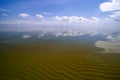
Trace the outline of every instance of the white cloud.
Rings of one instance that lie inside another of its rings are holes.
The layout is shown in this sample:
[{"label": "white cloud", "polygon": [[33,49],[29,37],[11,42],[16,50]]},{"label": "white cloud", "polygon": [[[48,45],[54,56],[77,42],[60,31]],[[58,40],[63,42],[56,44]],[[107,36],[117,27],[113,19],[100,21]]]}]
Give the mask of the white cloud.
[{"label": "white cloud", "polygon": [[120,11],[115,11],[117,12],[113,12],[112,15],[109,15],[110,17],[116,20],[120,20]]},{"label": "white cloud", "polygon": [[95,36],[100,34],[98,32],[94,32],[88,35],[91,37],[94,36]]},{"label": "white cloud", "polygon": [[105,2],[101,4],[100,5],[100,9],[102,12],[111,11],[120,10],[120,0],[113,0],[111,1]]},{"label": "white cloud", "polygon": [[100,34],[100,33],[93,31],[88,31],[80,30],[82,31],[78,30],[67,30],[63,31],[59,31],[53,34],[57,37],[62,36],[69,36],[73,37],[76,36],[80,36],[89,35],[90,37]]},{"label": "white cloud", "polygon": [[20,13],[19,16],[22,17],[29,17],[30,15],[26,13]]},{"label": "white cloud", "polygon": [[111,35],[107,35],[106,39],[112,39],[114,37]]},{"label": "white cloud", "polygon": [[29,38],[33,36],[28,35],[23,35],[20,37],[25,38]]},{"label": "white cloud", "polygon": [[43,17],[44,19],[44,16],[40,14],[36,14],[37,17],[42,19]]},{"label": "white cloud", "polygon": [[38,35],[38,38],[44,37],[45,35],[45,33]]},{"label": "white cloud", "polygon": [[[88,32],[93,31],[94,33],[94,31],[98,32],[96,31],[103,32],[109,32],[109,33],[118,31],[119,33],[120,29],[118,29],[120,24],[120,22],[118,21],[116,21],[110,18],[100,18],[100,19],[96,17],[86,18],[87,17],[71,16],[55,16],[55,17],[47,19],[47,21],[44,17],[44,19],[40,19],[39,21],[39,19],[27,20],[14,20],[4,21],[0,21],[0,24],[9,25],[16,27],[17,26],[21,26],[21,24],[23,28],[21,28],[17,27],[17,29],[21,30],[19,31],[25,31],[23,30],[29,31],[40,30],[40,29],[44,30],[53,31],[57,30],[58,31],[68,30],[79,31],[83,31],[81,32],[85,31]],[[30,27],[26,29],[25,26],[29,26]],[[11,31],[12,29],[15,30],[15,28],[13,29],[14,28],[9,28]],[[6,30],[5,27],[4,30]],[[77,33],[74,34],[77,35]]]},{"label": "white cloud", "polygon": [[87,34],[80,31],[60,31],[62,32],[58,32],[54,34],[56,37],[63,36],[81,36]]},{"label": "white cloud", "polygon": [[93,20],[96,21],[100,21],[100,19],[96,17],[92,17]]},{"label": "white cloud", "polygon": [[75,16],[57,16],[53,17],[54,20],[66,22],[72,23],[76,22],[77,23],[90,23],[99,21],[100,19],[96,17],[94,17],[90,18],[92,19],[83,17]]},{"label": "white cloud", "polygon": [[106,37],[108,40],[109,41],[97,41],[95,44],[96,47],[102,48],[106,51],[103,51],[103,53],[120,53],[120,35],[115,36],[109,35]]}]

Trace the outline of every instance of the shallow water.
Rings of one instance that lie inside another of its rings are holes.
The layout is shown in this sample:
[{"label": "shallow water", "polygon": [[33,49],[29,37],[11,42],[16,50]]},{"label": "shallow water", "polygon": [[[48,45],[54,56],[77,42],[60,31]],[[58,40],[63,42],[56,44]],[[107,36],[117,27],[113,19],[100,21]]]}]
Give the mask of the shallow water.
[{"label": "shallow water", "polygon": [[101,49],[99,49],[94,46],[94,40],[85,39],[81,39],[65,38],[63,39],[59,38],[47,39],[43,38],[45,39],[14,39],[6,41],[5,43],[1,45],[0,50],[0,80],[120,80],[120,54],[112,53],[105,54],[101,53],[98,53],[103,50]]}]

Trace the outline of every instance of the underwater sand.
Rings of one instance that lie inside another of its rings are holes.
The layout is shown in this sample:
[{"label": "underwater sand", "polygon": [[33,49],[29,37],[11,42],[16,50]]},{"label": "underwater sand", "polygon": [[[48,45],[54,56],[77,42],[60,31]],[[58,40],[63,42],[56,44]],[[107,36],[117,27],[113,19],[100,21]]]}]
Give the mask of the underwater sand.
[{"label": "underwater sand", "polygon": [[104,54],[98,52],[103,49],[100,49],[96,48],[92,43],[83,41],[70,41],[69,39],[65,41],[59,40],[45,40],[47,39],[30,41],[27,39],[23,41],[24,42],[17,40],[19,41],[12,41],[3,45],[0,48],[0,80],[120,80],[120,54],[112,53]]}]

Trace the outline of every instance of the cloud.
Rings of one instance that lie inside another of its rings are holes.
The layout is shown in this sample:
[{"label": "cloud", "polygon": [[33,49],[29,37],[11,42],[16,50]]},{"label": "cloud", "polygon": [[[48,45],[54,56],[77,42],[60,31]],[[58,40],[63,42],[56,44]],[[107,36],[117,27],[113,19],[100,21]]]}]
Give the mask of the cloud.
[{"label": "cloud", "polygon": [[96,17],[92,17],[92,20],[96,21],[100,21],[100,19]]},{"label": "cloud", "polygon": [[20,13],[19,16],[22,17],[29,17],[31,15],[24,13]]},{"label": "cloud", "polygon": [[8,16],[8,14],[2,13],[4,14],[0,14],[2,16]]},{"label": "cloud", "polygon": [[41,38],[45,36],[45,33],[38,35],[38,38]]},{"label": "cloud", "polygon": [[86,21],[89,19],[85,18],[76,16],[60,16],[62,17],[58,16],[56,16],[52,18],[59,21],[71,22],[75,22]]},{"label": "cloud", "polygon": [[54,20],[66,22],[72,23],[76,22],[77,23],[82,23],[80,22],[85,23],[90,23],[99,21],[100,19],[96,17],[92,17],[91,19],[83,17],[75,16],[57,16],[53,17]]},{"label": "cloud", "polygon": [[54,13],[48,12],[41,12],[42,14],[47,15],[52,15]]},{"label": "cloud", "polygon": [[25,38],[29,38],[33,36],[28,35],[23,35],[20,37]]},{"label": "cloud", "polygon": [[103,51],[103,53],[120,53],[120,35],[115,36],[111,35],[108,35],[106,38],[109,40],[107,41],[97,41],[95,44],[96,47],[102,48],[106,51]]},{"label": "cloud", "polygon": [[100,5],[100,9],[102,12],[111,11],[120,10],[120,0],[110,0],[112,1],[105,2],[101,4]]},{"label": "cloud", "polygon": [[81,36],[86,34],[88,33],[84,33],[80,31],[60,31],[62,32],[58,32],[54,34],[56,37],[62,36],[66,37],[67,36]]},{"label": "cloud", "polygon": [[115,20],[116,20],[120,21],[120,11],[115,11],[117,12],[113,12],[112,15],[108,15]]},{"label": "cloud", "polygon": [[94,32],[88,35],[91,37],[94,36],[95,36],[100,34],[98,32]]},{"label": "cloud", "polygon": [[[97,32],[105,32],[110,33],[118,31],[119,33],[120,29],[118,29],[120,24],[120,22],[118,21],[116,21],[110,18],[101,18],[93,17],[89,18],[78,16],[54,16],[54,17],[47,19],[43,18],[45,19],[39,19],[41,20],[37,19],[22,20],[16,19],[18,20],[10,20],[0,21],[1,26],[13,26],[15,27],[4,29],[7,27],[1,27],[0,30],[11,30],[15,31],[15,29],[17,29],[16,31],[32,31],[39,30],[43,29],[41,30],[56,31],[62,31],[66,30],[81,31],[92,32],[90,31],[96,32],[96,34],[97,36]],[[76,35],[79,33],[74,33],[73,36],[74,34]],[[92,36],[95,35],[95,34],[91,34]],[[69,33],[65,33],[65,35],[67,34]],[[18,26],[20,27],[17,27]],[[28,26],[30,27],[27,27]],[[20,28],[21,27],[23,28]]]},{"label": "cloud", "polygon": [[44,19],[44,16],[40,14],[36,14],[37,17],[42,19],[43,17]]},{"label": "cloud", "polygon": [[100,10],[103,12],[111,12],[111,16],[110,14],[109,17],[116,21],[120,21],[120,0],[110,0],[112,1],[105,2],[101,4],[100,5]]}]

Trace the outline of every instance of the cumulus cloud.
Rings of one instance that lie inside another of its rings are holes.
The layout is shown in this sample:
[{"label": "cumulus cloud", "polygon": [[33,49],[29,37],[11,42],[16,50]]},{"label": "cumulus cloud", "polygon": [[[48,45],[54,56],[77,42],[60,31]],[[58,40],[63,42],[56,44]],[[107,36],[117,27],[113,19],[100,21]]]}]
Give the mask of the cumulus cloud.
[{"label": "cumulus cloud", "polygon": [[40,14],[36,14],[37,17],[42,19],[43,17],[44,19],[44,16]]},{"label": "cumulus cloud", "polygon": [[90,23],[99,21],[100,19],[96,17],[91,17],[91,19],[83,17],[75,16],[57,16],[53,17],[54,20],[66,22],[72,23],[76,22],[77,23],[82,23],[80,22],[85,23]]},{"label": "cumulus cloud", "polygon": [[61,21],[72,22],[78,22],[83,21],[87,21],[89,19],[85,18],[76,16],[63,16],[59,17],[61,16],[55,16],[57,17],[53,17],[53,19]]},{"label": "cumulus cloud", "polygon": [[30,15],[26,13],[20,13],[19,16],[22,17],[29,17]]},{"label": "cumulus cloud", "polygon": [[100,5],[100,9],[102,12],[111,11],[120,10],[120,0],[110,0],[112,1],[105,2],[101,4]]}]

